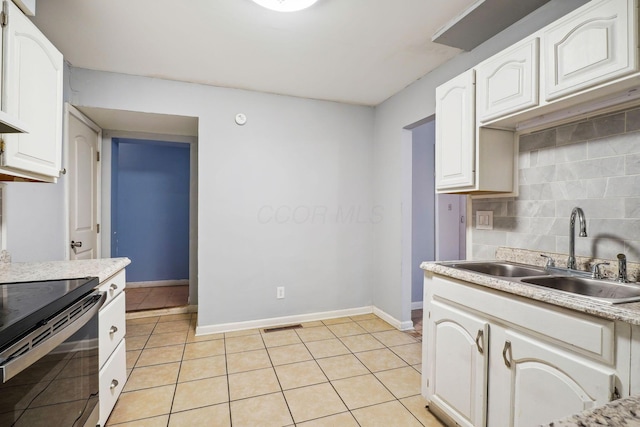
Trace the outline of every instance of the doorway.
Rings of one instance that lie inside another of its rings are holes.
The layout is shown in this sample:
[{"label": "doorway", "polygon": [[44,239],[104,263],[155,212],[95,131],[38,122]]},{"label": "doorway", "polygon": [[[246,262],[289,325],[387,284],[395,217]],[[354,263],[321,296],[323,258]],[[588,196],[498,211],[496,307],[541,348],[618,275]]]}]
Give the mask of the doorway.
[{"label": "doorway", "polygon": [[111,256],[116,257],[129,257],[132,262],[127,269],[127,312],[187,306],[189,302],[189,268],[190,250],[189,237],[190,215],[190,144],[178,142],[128,138],[111,138]]}]

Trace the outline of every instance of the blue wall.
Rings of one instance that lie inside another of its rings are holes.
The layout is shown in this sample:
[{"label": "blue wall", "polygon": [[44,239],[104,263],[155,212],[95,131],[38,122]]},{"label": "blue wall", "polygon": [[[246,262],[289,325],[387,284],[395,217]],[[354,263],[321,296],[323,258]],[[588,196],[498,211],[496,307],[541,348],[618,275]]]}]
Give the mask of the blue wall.
[{"label": "blue wall", "polygon": [[132,282],[189,279],[189,212],[190,144],[118,138],[114,138],[112,150],[112,256],[117,257],[127,256],[133,261],[127,268],[127,281]]}]

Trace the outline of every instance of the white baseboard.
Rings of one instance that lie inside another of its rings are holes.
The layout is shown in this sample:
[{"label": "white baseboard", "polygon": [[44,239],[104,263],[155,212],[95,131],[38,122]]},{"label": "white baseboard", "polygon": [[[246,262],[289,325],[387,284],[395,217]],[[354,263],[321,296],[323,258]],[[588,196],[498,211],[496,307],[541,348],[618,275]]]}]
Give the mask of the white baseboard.
[{"label": "white baseboard", "polygon": [[375,308],[370,306],[356,308],[330,311],[298,315],[287,316],[249,321],[237,322],[196,327],[196,336],[241,330],[262,328],[307,322],[348,316],[352,316],[364,314],[375,313]]},{"label": "white baseboard", "polygon": [[180,314],[190,313],[194,313],[198,311],[198,305],[188,305],[190,306],[185,306],[159,309],[138,311],[136,312],[130,312],[126,313],[126,320],[141,318],[158,316]]},{"label": "white baseboard", "polygon": [[380,309],[374,306],[373,309],[373,313],[382,319],[396,328],[402,331],[411,330],[415,328],[411,320],[402,322]]},{"label": "white baseboard", "polygon": [[423,305],[423,301],[417,301],[411,303],[411,310],[423,309],[424,303]]},{"label": "white baseboard", "polygon": [[133,288],[156,287],[172,286],[189,285],[189,279],[181,279],[179,280],[172,280],[152,281],[130,282],[126,282],[126,287]]}]

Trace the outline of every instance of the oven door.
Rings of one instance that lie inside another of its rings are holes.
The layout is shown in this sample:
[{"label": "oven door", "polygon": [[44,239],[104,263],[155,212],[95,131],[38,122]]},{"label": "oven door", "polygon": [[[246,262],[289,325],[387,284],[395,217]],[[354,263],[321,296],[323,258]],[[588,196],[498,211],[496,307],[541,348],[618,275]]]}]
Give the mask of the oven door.
[{"label": "oven door", "polygon": [[105,298],[105,294],[93,293],[78,301],[5,349],[0,355],[3,382],[0,386],[0,426],[59,427],[73,427],[95,426],[99,419],[98,390],[99,369],[98,362],[98,311]]}]

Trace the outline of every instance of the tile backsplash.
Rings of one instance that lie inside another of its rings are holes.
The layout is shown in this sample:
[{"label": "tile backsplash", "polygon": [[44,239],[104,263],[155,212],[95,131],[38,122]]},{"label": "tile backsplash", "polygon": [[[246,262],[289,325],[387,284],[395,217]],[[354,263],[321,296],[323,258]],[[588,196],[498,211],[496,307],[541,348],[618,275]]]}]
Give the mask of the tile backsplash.
[{"label": "tile backsplash", "polygon": [[[500,246],[568,254],[569,236],[569,217],[574,206],[582,207],[587,221],[587,237],[576,237],[576,255],[615,260],[617,253],[625,253],[630,261],[640,261],[640,108],[635,107],[626,111],[605,115],[520,136],[519,169],[519,197],[505,198],[473,199],[472,204],[473,215],[472,246],[472,259],[492,259]],[[494,230],[475,230],[475,219],[477,210],[494,212]]]}]

